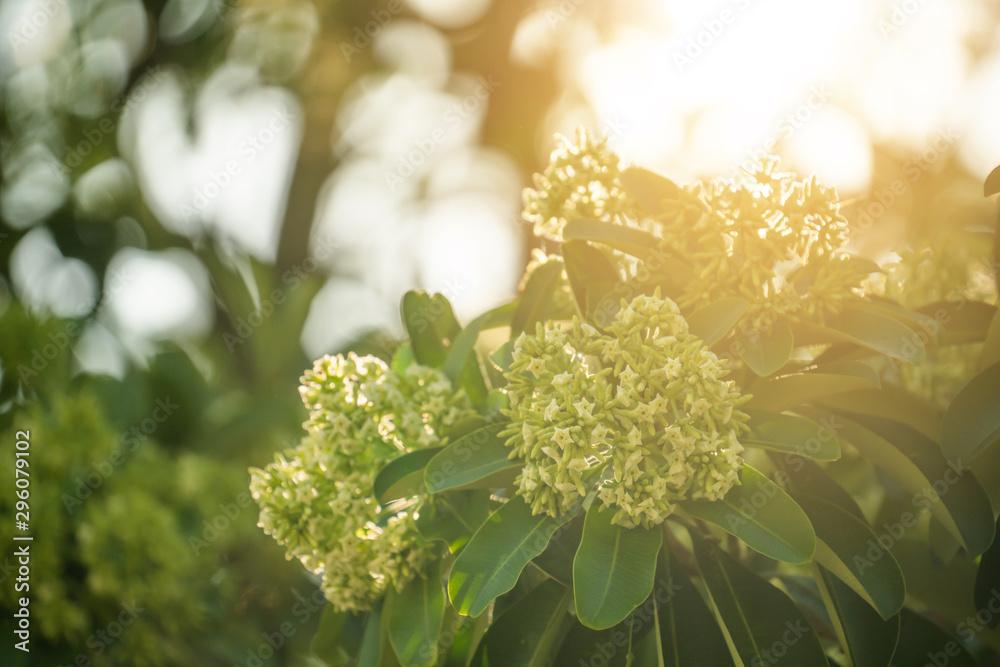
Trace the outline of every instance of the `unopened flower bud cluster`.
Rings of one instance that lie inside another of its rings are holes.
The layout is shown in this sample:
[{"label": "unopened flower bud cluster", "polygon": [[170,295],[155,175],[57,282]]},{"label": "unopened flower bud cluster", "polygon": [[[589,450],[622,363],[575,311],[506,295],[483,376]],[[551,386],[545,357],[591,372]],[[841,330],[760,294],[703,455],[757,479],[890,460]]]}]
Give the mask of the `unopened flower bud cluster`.
[{"label": "unopened flower bud cluster", "polygon": [[352,355],[321,358],[303,377],[300,393],[309,413],[305,436],[298,446],[276,456],[275,461],[262,469],[251,469],[251,491],[260,508],[259,525],[287,549],[288,558],[297,558],[311,571],[323,573],[323,589],[329,601],[340,610],[367,609],[389,585],[399,587],[420,572],[431,551],[415,530],[413,515],[404,511],[392,514],[379,507],[371,489],[376,475],[389,461],[407,452],[444,444],[449,426],[474,413],[465,394],[454,390],[448,379],[438,370],[413,363],[398,374],[377,358]]},{"label": "unopened flower bud cluster", "polygon": [[576,320],[565,332],[551,323],[538,325],[533,335],[523,334],[515,341],[512,364],[507,374],[510,426],[504,433],[513,458],[521,457],[526,463],[517,481],[519,493],[531,504],[533,512],[558,516],[573,507],[596,485],[600,502],[616,510],[614,523],[628,527],[662,524],[679,499],[721,499],[739,480],[743,448],[739,441],[749,417],[738,408],[748,398],[736,392],[721,361],[692,333],[674,301],[658,296],[638,296],[621,308],[606,334]]}]

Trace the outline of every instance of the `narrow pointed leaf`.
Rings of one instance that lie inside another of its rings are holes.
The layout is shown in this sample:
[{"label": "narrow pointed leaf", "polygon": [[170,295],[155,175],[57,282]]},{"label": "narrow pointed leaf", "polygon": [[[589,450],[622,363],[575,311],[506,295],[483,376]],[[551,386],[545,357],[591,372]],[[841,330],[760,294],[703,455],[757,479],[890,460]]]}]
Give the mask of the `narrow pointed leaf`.
[{"label": "narrow pointed leaf", "polygon": [[826,322],[826,327],[844,334],[850,341],[895,358],[911,363],[918,363],[924,360],[925,348],[920,336],[909,327],[894,318],[873,311],[854,308],[828,318]]},{"label": "narrow pointed leaf", "polygon": [[759,410],[750,410],[750,433],[740,439],[744,445],[780,452],[791,453],[819,460],[830,461],[840,458],[841,452],[837,440],[822,426],[802,417]]},{"label": "narrow pointed leaf", "polygon": [[563,237],[565,241],[579,239],[599,242],[638,258],[643,259],[649,256],[651,252],[661,245],[661,241],[654,236],[644,231],[620,225],[589,219],[578,219],[569,222],[564,226]]},{"label": "narrow pointed leaf", "polygon": [[[885,620],[898,613],[904,602],[906,593],[903,575],[898,564],[891,554],[882,549],[877,537],[869,525],[832,503],[808,494],[797,494],[793,496],[808,516],[816,532],[818,542],[814,560],[846,584]],[[878,554],[878,558],[870,559],[865,556],[873,551]]]},{"label": "narrow pointed leaf", "polygon": [[435,568],[424,577],[417,576],[404,586],[400,592],[390,588],[386,600],[385,618],[389,640],[400,663],[409,667],[432,667],[438,662],[438,644],[445,615],[446,599],[442,578],[442,570],[445,560],[440,560]]},{"label": "narrow pointed leaf", "polygon": [[408,453],[390,462],[379,472],[374,481],[373,486],[374,494],[380,504],[384,504],[390,501],[413,496],[423,491],[423,472],[425,467],[432,458],[443,450],[439,447],[435,447],[416,451]]},{"label": "narrow pointed leaf", "polygon": [[734,664],[721,629],[714,615],[670,549],[665,547],[661,552],[658,564],[658,584],[654,593],[658,593],[663,582],[668,582],[666,601],[656,594],[658,604],[657,617],[663,667],[686,667],[690,665],[711,665],[721,667],[730,667]]},{"label": "narrow pointed leaf", "polygon": [[506,503],[488,518],[457,557],[449,576],[448,591],[452,603],[462,615],[479,616],[493,599],[513,588],[526,564],[543,551],[554,533],[569,516],[558,520],[545,515],[532,516],[530,507],[518,496]]},{"label": "narrow pointed leaf", "polygon": [[[802,493],[807,493],[820,498],[835,505],[852,516],[862,521],[867,521],[864,514],[852,496],[829,475],[820,465],[805,459],[782,459],[776,456],[771,456],[781,468],[781,472],[775,473],[774,480],[784,487],[789,487],[793,494]],[[788,477],[778,477],[783,475]]]},{"label": "narrow pointed leaf", "polygon": [[621,282],[621,277],[618,269],[611,261],[605,252],[581,240],[574,240],[563,243],[562,252],[566,267],[566,271],[579,311],[592,320],[594,308],[609,291]]},{"label": "narrow pointed leaf", "polygon": [[748,546],[774,559],[794,563],[805,563],[812,559],[815,548],[815,533],[805,513],[780,487],[752,467],[745,465],[741,474],[742,484],[730,490],[722,500],[710,501],[704,499],[683,501],[678,504],[687,512],[698,518],[715,524],[744,541]]},{"label": "narrow pointed leaf", "polygon": [[948,462],[937,445],[914,429],[893,421],[865,416],[849,419],[841,415],[831,417],[840,424],[838,434],[860,451],[863,456],[897,480],[913,497],[914,514],[926,508],[974,555],[982,553],[993,539],[993,513],[989,498],[963,461]]},{"label": "narrow pointed leaf", "polygon": [[571,590],[551,579],[542,583],[503,612],[489,629],[482,640],[484,648],[483,654],[489,667],[550,667],[554,665],[555,655],[572,619],[569,613]]},{"label": "narrow pointed leaf", "polygon": [[817,581],[836,633],[843,649],[853,667],[886,667],[890,664],[900,633],[900,618],[898,614],[886,619],[881,618],[868,604],[843,582],[821,566],[817,566]]},{"label": "narrow pointed leaf", "polygon": [[699,568],[729,637],[744,665],[767,665],[773,663],[777,646],[782,648],[781,667],[812,667],[825,664],[826,657],[818,637],[790,598],[716,546],[699,537],[695,537],[695,551]]},{"label": "narrow pointed leaf", "polygon": [[660,529],[626,528],[612,524],[613,510],[592,506],[585,518],[582,538],[573,563],[573,583],[577,615],[581,623],[591,628],[600,630],[616,625],[645,600],[652,590],[657,554],[662,543],[663,535]]},{"label": "narrow pointed leaf", "polygon": [[858,376],[829,373],[807,372],[774,378],[753,384],[753,399],[748,403],[748,407],[770,410],[778,412],[789,409],[844,392],[872,388],[872,382]]},{"label": "narrow pointed leaf", "polygon": [[451,443],[441,450],[428,462],[423,472],[427,490],[432,493],[465,486],[495,475],[503,471],[516,472],[523,464],[509,459],[510,450],[505,446],[505,439],[498,437],[498,433],[509,426],[506,424],[492,424],[481,428]]},{"label": "narrow pointed leaf", "polygon": [[934,406],[923,400],[897,387],[886,386],[881,388],[861,389],[824,398],[822,404],[837,411],[888,418],[914,427],[929,438],[937,439],[941,431],[941,421]]},{"label": "narrow pointed leaf", "polygon": [[950,405],[943,419],[941,430],[941,445],[946,456],[952,461],[969,462],[984,450],[1000,440],[1000,363],[995,363],[971,379],[959,392]]},{"label": "narrow pointed leaf", "polygon": [[758,376],[765,377],[774,373],[784,366],[789,359],[794,346],[794,339],[792,331],[787,322],[782,320],[775,323],[769,332],[760,331],[746,332],[741,330],[737,333],[736,340],[740,357]]},{"label": "narrow pointed leaf", "polygon": [[748,301],[739,297],[724,297],[693,312],[687,318],[690,332],[703,340],[707,346],[712,346],[728,334],[747,310],[750,305]]}]

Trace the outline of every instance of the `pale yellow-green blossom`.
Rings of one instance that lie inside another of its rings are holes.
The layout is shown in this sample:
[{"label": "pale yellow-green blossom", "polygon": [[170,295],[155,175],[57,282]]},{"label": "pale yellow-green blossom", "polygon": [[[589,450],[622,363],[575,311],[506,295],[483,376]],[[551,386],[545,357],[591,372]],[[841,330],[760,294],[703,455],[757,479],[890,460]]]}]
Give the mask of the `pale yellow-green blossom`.
[{"label": "pale yellow-green blossom", "polygon": [[675,302],[657,295],[636,297],[618,312],[607,334],[575,320],[571,329],[562,330],[553,323],[539,324],[534,335],[523,334],[515,341],[512,364],[507,374],[511,424],[503,433],[514,456],[526,461],[518,481],[518,491],[531,505],[534,512],[556,516],[570,510],[596,485],[600,502],[617,510],[613,521],[623,526],[654,525],[666,520],[677,500],[691,498],[720,499],[739,481],[743,449],[738,439],[746,430],[747,415],[737,408],[745,400],[724,377],[728,371],[703,342],[691,333]]},{"label": "pale yellow-green blossom", "polygon": [[339,610],[367,609],[388,586],[399,587],[415,575],[431,555],[431,547],[420,538],[407,510],[392,512],[380,507],[371,490],[376,475],[389,461],[407,452],[447,443],[446,431],[455,423],[473,414],[468,400],[440,371],[413,363],[398,374],[378,358],[352,355],[321,358],[303,377],[300,392],[310,416],[304,425],[307,433],[299,445],[276,456],[275,461],[263,469],[251,469],[251,491],[260,508],[259,525],[285,547],[289,558],[298,558],[308,570],[324,574],[323,589],[329,601]]}]

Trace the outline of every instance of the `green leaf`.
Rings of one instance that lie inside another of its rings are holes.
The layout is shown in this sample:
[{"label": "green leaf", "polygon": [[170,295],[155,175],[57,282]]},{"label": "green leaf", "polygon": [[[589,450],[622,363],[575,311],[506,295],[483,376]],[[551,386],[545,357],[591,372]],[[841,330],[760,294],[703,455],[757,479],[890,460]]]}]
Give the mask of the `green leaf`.
[{"label": "green leaf", "polygon": [[[817,542],[814,560],[841,580],[874,609],[884,619],[888,619],[898,613],[904,602],[906,593],[903,575],[896,560],[881,545],[878,538],[867,523],[854,516],[835,504],[818,497],[807,494],[797,493],[793,497],[809,518],[816,532]],[[878,557],[868,558],[873,551]]]},{"label": "green leaf", "polygon": [[[595,630],[578,623],[572,625],[555,658],[554,667],[580,667],[588,665],[601,665],[601,667],[634,667],[633,654],[635,639],[631,617],[616,626],[602,630]],[[653,619],[646,621],[646,632],[644,636],[655,634],[651,632]]]},{"label": "green leaf", "polygon": [[1000,308],[994,316],[986,335],[985,342],[981,357],[979,363],[979,369],[983,370],[988,367],[1000,362]]},{"label": "green leaf", "polygon": [[774,323],[769,332],[757,331],[737,331],[736,342],[740,357],[758,376],[765,377],[774,373],[784,366],[789,359],[794,346],[794,338],[789,324],[784,319]]},{"label": "green leaf", "polygon": [[780,667],[813,667],[826,664],[826,657],[818,638],[792,600],[782,592],[743,566],[731,556],[699,536],[693,534],[695,553],[704,580],[723,622],[724,630],[744,665],[772,665],[780,651]]},{"label": "green leaf", "polygon": [[448,497],[451,502],[445,501],[424,503],[420,507],[416,523],[417,530],[427,540],[444,542],[453,555],[468,542],[479,527],[484,523],[491,513],[489,492],[462,491],[450,493]]},{"label": "green leaf", "polygon": [[750,433],[741,439],[742,444],[779,452],[792,453],[820,460],[829,461],[839,459],[841,454],[839,445],[835,438],[822,426],[802,417],[759,410],[748,410]]},{"label": "green leaf", "polygon": [[331,605],[326,605],[321,613],[319,626],[311,645],[311,651],[330,667],[341,667],[349,662],[350,656],[341,647],[340,637],[346,622],[350,616],[346,613],[335,610]]},{"label": "green leaf", "polygon": [[984,196],[987,197],[991,196],[1000,192],[1000,165],[999,167],[994,168],[987,177],[984,183]]},{"label": "green leaf", "polygon": [[942,346],[985,341],[992,320],[997,312],[997,307],[986,303],[961,299],[933,303],[919,309],[919,312],[926,315],[933,321],[938,332],[938,343]]},{"label": "green leaf", "polygon": [[434,569],[424,577],[416,576],[398,592],[391,586],[386,596],[385,618],[389,640],[400,663],[409,667],[432,667],[438,662],[438,642],[444,619],[446,603],[442,572],[445,562],[442,558]]},{"label": "green leaf", "polygon": [[566,242],[576,239],[598,242],[640,259],[645,259],[662,244],[661,240],[644,231],[622,225],[587,219],[578,219],[567,222],[563,231],[563,238]]},{"label": "green leaf", "polygon": [[666,211],[663,205],[663,200],[677,200],[683,193],[682,188],[665,176],[652,169],[638,166],[630,166],[621,171],[619,178],[625,191],[630,195],[649,213],[657,215]]},{"label": "green leaf", "polygon": [[949,667],[978,667],[978,663],[966,650],[960,642],[932,622],[908,608],[904,608],[900,615],[900,634],[891,665],[895,667],[910,667],[936,664]]},{"label": "green leaf", "polygon": [[356,663],[357,667],[382,667],[388,663],[392,653],[387,634],[382,611],[383,604],[380,600],[367,615],[361,639],[361,644]]},{"label": "green leaf", "polygon": [[941,430],[941,446],[949,460],[967,463],[983,451],[1000,440],[1000,362],[989,367],[971,379],[957,394],[948,409],[943,419]]},{"label": "green leaf", "polygon": [[653,586],[657,555],[662,543],[663,535],[660,529],[628,528],[612,524],[613,510],[595,506],[587,512],[581,542],[573,562],[573,584],[577,615],[581,623],[590,628],[599,630],[611,627],[622,621],[649,596]]},{"label": "green leaf", "polygon": [[580,311],[589,320],[593,320],[594,309],[604,296],[617,285],[621,283],[621,277],[618,269],[610,260],[606,253],[583,240],[571,240],[564,243],[562,247],[562,255],[565,262],[567,275],[576,301]]},{"label": "green leaf", "polygon": [[585,519],[585,515],[578,515],[570,522],[564,525],[553,537],[544,552],[532,561],[533,565],[537,567],[550,577],[571,588],[573,579],[572,575],[573,561],[580,544]]},{"label": "green leaf", "polygon": [[933,405],[897,387],[887,387],[862,389],[826,397],[821,400],[823,406],[842,412],[888,418],[912,426],[931,439],[936,439],[941,431],[941,422]]},{"label": "green leaf", "polygon": [[710,501],[704,499],[680,501],[679,505],[689,514],[717,525],[742,540],[753,549],[774,559],[794,563],[804,563],[810,561],[815,549],[815,533],[805,513],[780,487],[754,468],[744,464],[741,476],[742,484],[732,488],[722,500]]},{"label": "green leaf", "polygon": [[863,522],[867,521],[861,509],[851,495],[842,487],[820,466],[813,462],[802,458],[794,459],[780,459],[776,455],[772,455],[772,459],[776,461],[782,470],[775,473],[774,480],[782,486],[789,486],[794,493],[809,493],[837,506],[847,513]]},{"label": "green leaf", "polygon": [[690,332],[700,338],[710,347],[726,336],[748,309],[750,304],[747,300],[739,297],[724,297],[691,313],[687,318]]},{"label": "green leaf", "polygon": [[914,429],[894,421],[859,415],[853,420],[839,415],[832,418],[837,422],[840,437],[853,445],[862,455],[894,478],[913,496],[912,502],[916,511],[926,508],[974,555],[982,553],[993,539],[993,514],[990,500],[969,469],[961,461],[947,462],[937,445]]},{"label": "green leaf", "polygon": [[506,373],[509,369],[512,362],[513,344],[514,340],[509,340],[496,349],[490,356],[490,360],[502,371]]},{"label": "green leaf", "polygon": [[414,496],[423,491],[423,470],[430,460],[444,448],[436,447],[407,453],[385,465],[375,478],[373,485],[374,494],[380,504],[384,504],[390,501]]},{"label": "green leaf", "polygon": [[534,334],[536,323],[546,321],[549,317],[550,310],[554,293],[563,274],[564,265],[561,259],[551,258],[534,269],[519,299],[511,320],[511,340],[515,339],[523,332]]},{"label": "green leaf", "polygon": [[517,306],[517,301],[507,303],[483,314],[470,322],[455,338],[448,350],[447,357],[443,367],[443,371],[452,381],[457,380],[471,353],[474,349],[479,335],[482,331],[506,325],[510,320]]},{"label": "green leaf", "polygon": [[503,612],[486,633],[483,639],[485,663],[492,667],[548,667],[554,664],[555,654],[572,621],[569,611],[571,599],[571,590],[555,581],[550,579],[543,582]]},{"label": "green leaf", "polygon": [[459,612],[465,615],[477,616],[484,611],[492,600],[513,588],[527,563],[542,552],[559,526],[572,517],[567,515],[558,520],[546,515],[532,516],[530,507],[519,496],[510,500],[488,518],[457,557],[450,574],[448,589],[451,602]]},{"label": "green leaf", "polygon": [[925,349],[920,336],[910,328],[896,319],[870,310],[851,308],[826,319],[826,327],[842,334],[850,341],[894,358],[911,363],[919,363],[925,359]]},{"label": "green leaf", "polygon": [[665,602],[657,594],[656,599],[660,604],[657,615],[663,667],[687,667],[691,665],[711,665],[715,667],[732,667],[734,663],[721,628],[713,614],[691,580],[678,562],[671,549],[666,548],[661,551],[658,563],[657,577],[660,583],[669,582]]},{"label": "green leaf", "polygon": [[[993,602],[998,596],[1000,589],[1000,539],[994,538],[993,542],[987,550],[982,555],[977,571],[974,588],[974,601],[977,610],[987,610],[992,611]],[[990,629],[995,628],[1000,622],[1000,614],[991,614],[987,624]],[[996,528],[1000,531],[1000,521]]]},{"label": "green leaf", "polygon": [[767,379],[752,386],[753,398],[746,406],[756,409],[763,409],[779,412],[845,392],[871,388],[872,384],[867,380],[857,376],[832,373],[807,372]]},{"label": "green leaf", "polygon": [[484,479],[494,478],[500,472],[516,473],[522,467],[523,463],[508,459],[511,450],[505,446],[505,439],[498,437],[498,433],[509,427],[508,423],[485,426],[457,440],[438,452],[428,463],[424,472],[424,478],[427,490],[432,493],[437,493],[445,490],[464,487]]},{"label": "green leaf", "polygon": [[441,301],[433,301],[429,295],[423,292],[409,291],[402,296],[401,315],[409,336],[414,358],[419,364],[440,368],[445,360],[445,348],[438,330],[437,321],[442,316]]},{"label": "green leaf", "polygon": [[821,566],[817,566],[816,580],[840,643],[852,667],[886,667],[892,658],[900,633],[900,617],[896,615],[884,620],[860,597],[850,588]]}]

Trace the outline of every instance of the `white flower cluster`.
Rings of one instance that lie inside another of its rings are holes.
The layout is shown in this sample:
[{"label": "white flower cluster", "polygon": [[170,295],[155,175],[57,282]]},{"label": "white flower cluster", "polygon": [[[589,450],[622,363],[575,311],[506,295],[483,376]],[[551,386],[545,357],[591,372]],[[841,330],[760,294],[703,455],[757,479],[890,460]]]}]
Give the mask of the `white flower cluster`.
[{"label": "white flower cluster", "polygon": [[260,508],[259,525],[287,549],[289,558],[296,557],[310,570],[324,573],[323,589],[329,601],[340,610],[367,609],[389,584],[398,588],[419,572],[431,552],[415,530],[413,516],[405,511],[390,513],[380,508],[371,490],[376,475],[388,462],[406,452],[446,443],[449,426],[474,413],[464,393],[455,391],[448,379],[435,369],[411,363],[403,373],[396,373],[378,358],[352,355],[322,358],[303,376],[300,392],[309,413],[305,436],[299,446],[281,453],[265,469],[251,469],[251,491]]},{"label": "white flower cluster", "polygon": [[519,490],[536,512],[556,516],[568,510],[596,485],[601,502],[617,510],[614,521],[628,527],[660,524],[673,510],[674,501],[689,498],[720,499],[739,481],[743,449],[738,439],[746,430],[747,415],[737,408],[749,398],[736,392],[721,362],[689,329],[675,302],[657,295],[636,297],[621,308],[607,334],[577,321],[569,331],[539,324],[534,335],[522,334],[515,342],[512,365],[508,373],[511,427],[504,432],[513,457],[521,457],[527,462],[518,480]]}]

